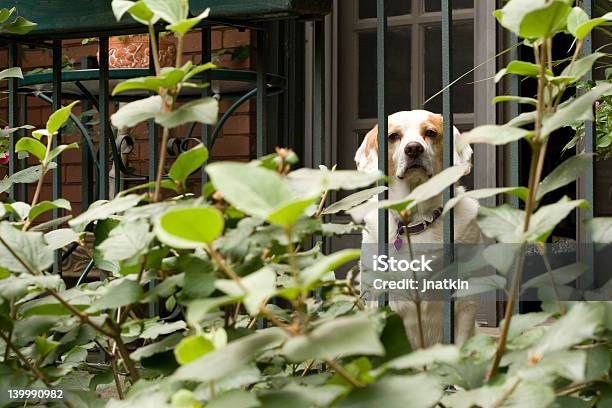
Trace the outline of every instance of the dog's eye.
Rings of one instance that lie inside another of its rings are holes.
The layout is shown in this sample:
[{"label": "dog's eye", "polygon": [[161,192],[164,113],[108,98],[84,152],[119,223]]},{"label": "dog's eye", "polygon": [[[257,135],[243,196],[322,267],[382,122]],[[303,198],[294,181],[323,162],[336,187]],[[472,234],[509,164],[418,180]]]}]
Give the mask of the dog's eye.
[{"label": "dog's eye", "polygon": [[432,129],[428,129],[426,130],[425,131],[425,136],[430,138],[434,138],[437,137],[438,133],[434,130]]},{"label": "dog's eye", "polygon": [[388,137],[389,141],[393,142],[397,141],[401,138],[399,134],[397,133],[390,133]]}]

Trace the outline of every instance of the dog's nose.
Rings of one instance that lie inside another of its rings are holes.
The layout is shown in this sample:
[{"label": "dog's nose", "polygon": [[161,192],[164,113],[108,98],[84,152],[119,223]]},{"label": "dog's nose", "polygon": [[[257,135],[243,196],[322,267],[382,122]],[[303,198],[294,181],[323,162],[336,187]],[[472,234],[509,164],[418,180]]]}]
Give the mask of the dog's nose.
[{"label": "dog's nose", "polygon": [[409,142],[405,147],[405,154],[409,157],[413,159],[415,159],[419,157],[424,151],[423,147],[420,143],[416,142]]}]

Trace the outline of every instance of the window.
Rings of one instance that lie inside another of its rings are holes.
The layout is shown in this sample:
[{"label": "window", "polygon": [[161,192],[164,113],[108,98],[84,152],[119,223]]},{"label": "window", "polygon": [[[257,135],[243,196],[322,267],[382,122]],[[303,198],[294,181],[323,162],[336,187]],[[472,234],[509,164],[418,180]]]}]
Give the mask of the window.
[{"label": "window", "polygon": [[[441,89],[441,17],[439,0],[389,0],[388,5],[388,50],[386,71],[388,87],[388,112],[416,109],[425,109],[441,113],[443,99],[439,96],[424,104],[427,99]],[[332,154],[340,168],[354,168],[353,156],[364,133],[375,125],[377,113],[376,70],[376,0],[338,0],[339,35],[338,48],[338,140]],[[453,15],[453,78],[457,78],[474,67],[474,0],[455,0]],[[468,129],[474,124],[474,97],[473,74],[468,74],[453,86],[455,122],[460,129]]]}]

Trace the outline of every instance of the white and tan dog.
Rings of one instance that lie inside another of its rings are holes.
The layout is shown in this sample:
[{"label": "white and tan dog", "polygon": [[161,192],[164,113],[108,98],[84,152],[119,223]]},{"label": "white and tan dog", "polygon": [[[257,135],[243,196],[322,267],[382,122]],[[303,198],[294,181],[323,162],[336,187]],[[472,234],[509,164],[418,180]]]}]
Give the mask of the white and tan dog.
[{"label": "white and tan dog", "polygon": [[[443,167],[443,136],[442,116],[423,110],[397,112],[388,118],[388,152],[389,200],[398,200],[404,198],[417,186],[441,171]],[[408,227],[413,246],[422,248],[424,244],[441,244],[443,239],[443,222],[440,216],[444,198],[440,195],[418,205],[413,211],[411,222]],[[455,243],[480,243],[481,235],[476,220],[478,205],[477,201],[470,199],[463,199],[454,208]],[[440,301],[421,301],[423,329],[425,348],[443,340],[443,317],[444,303]],[[477,302],[473,300],[464,300],[455,302],[455,343],[461,344],[474,334]],[[374,127],[367,135],[356,153],[355,160],[359,171],[375,171],[378,167],[378,128]],[[418,348],[420,344],[414,301],[393,301],[389,304],[403,319],[407,334],[413,348]],[[362,239],[364,243],[376,243],[378,228],[377,212],[373,211],[364,216],[365,228]],[[398,232],[395,227],[399,221],[396,215],[389,212],[389,242],[394,242],[398,237]],[[468,145],[460,155],[455,151],[454,158],[455,165],[468,163],[473,152]],[[453,136],[456,140],[461,136],[455,127]],[[403,235],[404,244],[406,239]]]}]

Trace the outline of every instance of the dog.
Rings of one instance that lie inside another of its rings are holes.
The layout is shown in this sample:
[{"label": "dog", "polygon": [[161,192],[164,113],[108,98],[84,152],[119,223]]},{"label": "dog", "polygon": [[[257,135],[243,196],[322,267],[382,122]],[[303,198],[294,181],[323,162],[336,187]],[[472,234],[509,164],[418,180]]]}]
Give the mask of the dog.
[{"label": "dog", "polygon": [[[443,168],[443,120],[441,115],[424,110],[401,111],[388,117],[388,158],[389,200],[398,200],[404,198],[416,187],[444,169]],[[419,335],[415,301],[391,301],[390,306],[403,320],[407,335],[413,349],[430,346],[443,341],[443,319],[444,301],[424,300],[420,302],[424,345]],[[443,205],[442,194],[417,205],[411,212],[411,221],[407,227],[413,247],[423,248],[422,244],[441,244],[443,240],[443,222],[440,216]],[[464,198],[454,208],[454,229],[455,243],[481,243],[482,237],[476,221],[478,202],[472,199]],[[455,302],[455,328],[454,339],[456,344],[461,345],[474,334],[477,300],[469,299]],[[365,137],[355,156],[358,171],[376,171],[378,167],[378,127],[374,127]],[[365,227],[362,237],[362,243],[372,244],[377,242],[378,226],[378,211],[372,211],[364,216]],[[399,219],[397,215],[389,211],[389,243],[401,239],[406,245],[406,237],[396,229]],[[468,164],[472,155],[472,149],[468,146],[461,152],[454,152],[454,165]],[[456,142],[461,135],[455,127],[453,136]],[[463,187],[456,187],[457,193],[463,192]],[[374,196],[372,202],[378,199]]]}]

